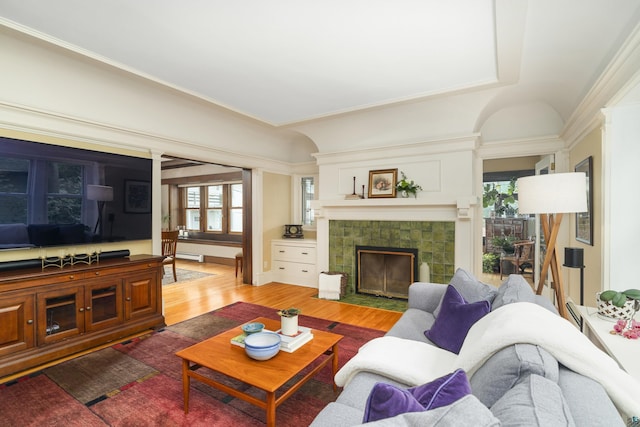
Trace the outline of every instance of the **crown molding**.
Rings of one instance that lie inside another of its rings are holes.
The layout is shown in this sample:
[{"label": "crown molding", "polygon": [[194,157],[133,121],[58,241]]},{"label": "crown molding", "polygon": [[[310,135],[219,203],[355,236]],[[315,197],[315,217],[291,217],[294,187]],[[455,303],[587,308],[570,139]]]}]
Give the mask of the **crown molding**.
[{"label": "crown molding", "polygon": [[480,134],[475,133],[471,134],[447,138],[401,144],[397,145],[368,148],[361,148],[357,150],[348,150],[336,152],[318,153],[311,154],[317,159],[317,165],[335,164],[386,159],[392,157],[411,157],[429,155],[441,153],[448,153],[464,151],[471,151],[477,148]]},{"label": "crown molding", "polygon": [[296,165],[292,163],[220,150],[204,145],[92,121],[84,120],[61,114],[14,104],[0,102],[0,136],[12,137],[9,132],[3,132],[3,130],[34,135],[41,142],[57,143],[80,148],[85,148],[144,157],[149,157],[151,152],[192,158],[213,163],[245,168],[258,168],[281,171],[292,173]]},{"label": "crown molding", "polygon": [[477,150],[478,157],[482,159],[492,159],[543,155],[560,151],[565,148],[565,142],[558,136],[547,136],[532,138],[484,142]]},{"label": "crown molding", "polygon": [[613,58],[566,123],[560,137],[567,142],[567,146],[573,146],[587,133],[601,123],[601,109],[617,102],[633,87],[631,83],[638,80],[640,65],[640,24],[635,27]]}]

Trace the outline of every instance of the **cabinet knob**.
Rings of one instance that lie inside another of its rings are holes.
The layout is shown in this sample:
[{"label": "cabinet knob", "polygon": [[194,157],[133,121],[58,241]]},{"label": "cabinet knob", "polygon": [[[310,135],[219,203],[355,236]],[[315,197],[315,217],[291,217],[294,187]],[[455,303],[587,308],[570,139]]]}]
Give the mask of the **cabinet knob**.
[{"label": "cabinet knob", "polygon": [[308,273],[308,270],[304,270],[303,268],[302,272],[304,273]]},{"label": "cabinet knob", "polygon": [[95,274],[96,276],[100,275],[100,272],[95,272]]},{"label": "cabinet knob", "polygon": [[279,253],[285,253],[285,251],[283,250],[279,250]]},{"label": "cabinet knob", "polygon": [[85,308],[87,309],[85,310],[90,311],[91,309],[91,307],[89,306]]},{"label": "cabinet knob", "polygon": [[308,255],[308,253],[306,252],[302,252],[302,255]]},{"label": "cabinet knob", "polygon": [[32,319],[28,319],[30,320],[27,320],[27,324],[33,324],[33,320]]},{"label": "cabinet knob", "polygon": [[284,270],[286,268],[282,267],[279,267],[280,270]]},{"label": "cabinet knob", "polygon": [[131,297],[126,297],[126,301],[131,301]]},{"label": "cabinet knob", "polygon": [[80,312],[84,312],[84,308],[82,307],[80,307],[79,310]]},{"label": "cabinet knob", "polygon": [[74,278],[74,275],[70,275],[69,278],[71,280],[75,279]]}]

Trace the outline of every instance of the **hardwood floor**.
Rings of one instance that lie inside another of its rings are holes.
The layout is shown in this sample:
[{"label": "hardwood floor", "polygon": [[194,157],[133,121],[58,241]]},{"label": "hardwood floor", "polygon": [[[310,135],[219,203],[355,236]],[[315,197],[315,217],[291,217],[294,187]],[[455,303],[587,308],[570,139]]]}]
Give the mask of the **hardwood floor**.
[{"label": "hardwood floor", "polygon": [[319,299],[314,297],[317,293],[317,289],[299,286],[274,283],[258,286],[243,284],[240,276],[235,278],[235,267],[209,263],[200,263],[193,261],[177,260],[176,267],[210,273],[216,275],[163,287],[164,312],[166,323],[170,325],[196,316],[238,301],[248,302],[275,308],[299,307],[305,315],[386,331],[399,319],[401,313]]}]

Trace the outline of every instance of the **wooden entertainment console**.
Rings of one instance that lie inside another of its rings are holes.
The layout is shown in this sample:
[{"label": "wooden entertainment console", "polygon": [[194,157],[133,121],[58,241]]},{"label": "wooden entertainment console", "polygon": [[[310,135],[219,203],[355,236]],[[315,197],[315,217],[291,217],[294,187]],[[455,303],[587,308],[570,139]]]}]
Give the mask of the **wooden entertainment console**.
[{"label": "wooden entertainment console", "polygon": [[127,257],[102,260],[90,265],[22,269],[3,272],[0,278],[0,378],[33,367],[152,328],[159,328],[165,326],[162,310],[162,256],[135,255]]}]

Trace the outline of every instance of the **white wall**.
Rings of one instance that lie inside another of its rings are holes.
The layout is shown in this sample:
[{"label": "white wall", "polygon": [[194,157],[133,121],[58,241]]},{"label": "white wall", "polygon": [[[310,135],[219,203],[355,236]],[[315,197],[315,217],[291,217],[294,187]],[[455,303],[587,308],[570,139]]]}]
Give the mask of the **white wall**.
[{"label": "white wall", "polygon": [[617,106],[605,110],[606,119],[603,148],[603,180],[604,226],[603,289],[625,290],[631,288],[639,288],[637,263],[633,256],[637,253],[640,236],[640,222],[637,217],[640,210],[640,200],[637,187],[640,182],[640,142],[640,93],[636,89],[635,94]]},{"label": "white wall", "polygon": [[229,246],[215,245],[209,245],[190,243],[183,241],[178,241],[177,253],[205,255],[213,257],[234,259],[236,254],[241,251],[241,248]]}]

